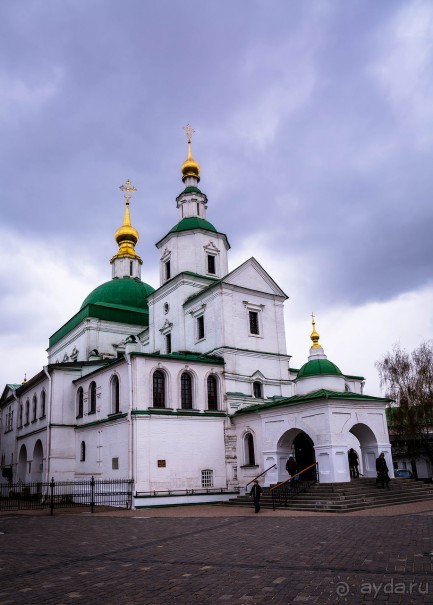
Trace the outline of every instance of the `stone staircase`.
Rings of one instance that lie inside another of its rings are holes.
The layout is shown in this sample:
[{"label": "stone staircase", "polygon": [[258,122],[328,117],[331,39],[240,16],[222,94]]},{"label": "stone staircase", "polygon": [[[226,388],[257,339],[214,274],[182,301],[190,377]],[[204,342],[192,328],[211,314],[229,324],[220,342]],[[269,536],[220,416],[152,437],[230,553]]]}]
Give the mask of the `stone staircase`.
[{"label": "stone staircase", "polygon": [[[433,484],[409,479],[395,479],[390,482],[390,489],[385,489],[377,486],[375,479],[365,478],[359,478],[346,483],[322,484],[314,484],[305,491],[288,500],[287,506],[279,506],[278,509],[291,510],[337,512],[346,512],[427,500],[433,500]],[[253,506],[252,499],[247,496],[241,496],[230,500],[225,505]],[[268,509],[273,507],[270,488],[264,488],[261,500],[261,507]]]}]

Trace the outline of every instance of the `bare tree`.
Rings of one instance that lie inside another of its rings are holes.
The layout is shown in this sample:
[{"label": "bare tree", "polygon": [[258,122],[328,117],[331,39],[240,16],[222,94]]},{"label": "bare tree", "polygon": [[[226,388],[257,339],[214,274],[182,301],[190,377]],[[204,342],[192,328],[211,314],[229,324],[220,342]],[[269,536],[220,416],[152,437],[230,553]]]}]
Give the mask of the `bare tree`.
[{"label": "bare tree", "polygon": [[423,453],[427,456],[433,465],[433,340],[422,344],[409,354],[398,344],[380,360],[375,363],[379,373],[381,386],[385,388],[386,393],[394,402],[387,411],[387,415],[391,438],[405,442],[408,456],[412,456]]}]

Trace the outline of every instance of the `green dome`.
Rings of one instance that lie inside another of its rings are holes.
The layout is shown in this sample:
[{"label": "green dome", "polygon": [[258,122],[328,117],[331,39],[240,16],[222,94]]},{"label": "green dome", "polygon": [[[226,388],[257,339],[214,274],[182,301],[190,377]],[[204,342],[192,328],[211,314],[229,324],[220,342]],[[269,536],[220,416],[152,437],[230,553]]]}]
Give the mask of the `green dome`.
[{"label": "green dome", "polygon": [[318,375],[342,375],[341,371],[335,364],[330,361],[326,359],[313,359],[304,364],[299,371],[297,375],[298,380],[300,378],[315,376]]},{"label": "green dome", "polygon": [[115,278],[102,284],[93,290],[86,298],[81,306],[82,309],[89,304],[96,304],[113,305],[147,311],[148,306],[145,300],[149,294],[154,293],[154,288],[147,284],[136,278]]},{"label": "green dome", "polygon": [[205,220],[198,217],[190,217],[183,219],[176,225],[170,230],[170,233],[174,232],[178,232],[191,230],[196,229],[201,229],[214,232],[217,232],[216,228],[209,222]]}]

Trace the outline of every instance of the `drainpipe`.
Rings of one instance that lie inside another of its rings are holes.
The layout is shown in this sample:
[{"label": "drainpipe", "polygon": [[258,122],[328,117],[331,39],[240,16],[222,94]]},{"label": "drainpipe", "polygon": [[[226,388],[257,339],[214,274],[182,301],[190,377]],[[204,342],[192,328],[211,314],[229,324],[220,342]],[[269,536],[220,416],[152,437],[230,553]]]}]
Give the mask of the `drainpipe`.
[{"label": "drainpipe", "polygon": [[134,480],[135,471],[134,466],[133,429],[133,419],[132,415],[133,403],[133,386],[132,382],[133,378],[132,373],[132,358],[130,353],[125,352],[125,359],[127,363],[128,367],[128,383],[129,391],[128,414],[129,425],[128,430],[128,477],[130,480]]},{"label": "drainpipe", "polygon": [[[13,454],[13,464],[11,465],[12,471],[12,481],[14,482],[16,479],[16,471],[14,474],[14,466],[18,471],[18,442],[16,432],[15,430],[15,440]],[[20,409],[20,398],[18,398],[15,392],[13,390],[12,394],[17,403],[17,417],[14,424],[16,425],[18,421],[18,417]]]},{"label": "drainpipe", "polygon": [[48,366],[44,366],[43,369],[49,381],[48,396],[48,401],[47,406],[48,410],[47,427],[46,464],[45,478],[45,482],[49,483],[50,479],[50,470],[51,448],[51,430],[52,408],[52,378],[50,374],[47,370]]}]

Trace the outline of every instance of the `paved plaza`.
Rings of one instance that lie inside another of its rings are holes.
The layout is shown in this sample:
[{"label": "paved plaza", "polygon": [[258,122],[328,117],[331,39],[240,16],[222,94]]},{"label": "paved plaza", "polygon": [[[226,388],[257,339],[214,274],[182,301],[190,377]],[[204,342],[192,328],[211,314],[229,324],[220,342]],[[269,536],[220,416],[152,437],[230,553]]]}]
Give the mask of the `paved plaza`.
[{"label": "paved plaza", "polygon": [[31,604],[76,605],[87,604],[110,605],[221,604],[356,603],[433,603],[432,551],[433,547],[433,501],[343,515],[263,511],[257,515],[249,508],[214,506],[199,506],[110,512],[91,514],[80,510],[58,511],[51,518],[47,513],[21,512],[0,514],[1,565],[0,605]]}]

